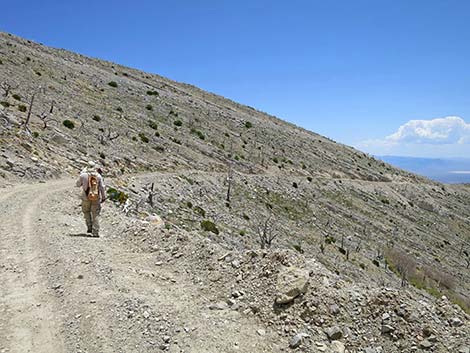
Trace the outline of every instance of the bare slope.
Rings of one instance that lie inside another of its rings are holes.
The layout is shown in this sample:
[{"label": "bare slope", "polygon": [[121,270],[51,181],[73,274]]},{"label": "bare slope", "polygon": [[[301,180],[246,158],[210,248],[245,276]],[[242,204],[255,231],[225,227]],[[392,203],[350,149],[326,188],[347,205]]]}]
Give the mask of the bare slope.
[{"label": "bare slope", "polygon": [[[273,241],[274,254],[287,250],[286,260],[275,258],[267,271],[252,268],[253,273],[274,280],[286,263],[310,270],[312,283],[323,283],[314,277],[317,271],[329,271],[345,283],[356,283],[358,287],[349,291],[378,290],[385,286],[399,288],[401,275],[421,290],[410,287],[399,294],[419,311],[419,297],[430,303],[444,294],[464,308],[469,306],[470,275],[468,267],[470,225],[468,219],[470,208],[468,187],[439,184],[392,167],[363,153],[250,108],[190,86],[122,66],[47,47],[6,34],[0,34],[0,74],[3,90],[0,99],[0,177],[7,183],[16,183],[31,179],[47,179],[76,174],[87,159],[99,159],[109,176],[114,176],[111,185],[129,198],[127,204],[119,206],[127,220],[143,219],[156,212],[175,233],[192,232],[237,255],[260,248],[260,232],[275,237]],[[315,289],[310,290],[294,306],[273,308],[274,296],[269,303],[270,284],[260,281],[251,294],[264,299],[249,312],[266,324],[275,325],[277,334],[287,340],[294,332],[305,331],[317,340],[323,336],[322,325],[333,318],[322,303],[315,303]],[[422,327],[412,326],[399,335],[371,330],[363,334],[360,327],[367,320],[358,313],[358,326],[352,328],[353,310],[337,322],[355,330],[342,341],[353,350],[366,347],[370,339],[383,347],[398,347],[403,352],[419,346],[424,336]],[[434,330],[456,336],[452,342],[443,336],[430,345],[438,350],[451,343],[454,348],[465,342],[447,318],[442,317]],[[306,305],[326,318],[320,322],[300,315],[300,310]],[[146,171],[167,171],[165,175],[145,175],[133,180],[129,175]],[[201,230],[201,221],[211,221],[218,231]],[[189,275],[198,278],[197,268],[191,266],[192,257],[187,260]],[[348,306],[345,292],[332,292],[331,297],[342,296],[341,305]],[[33,94],[34,100],[28,126],[24,126]],[[157,233],[142,238],[144,246]],[[249,276],[250,268],[243,268],[256,286],[258,280]],[[236,283],[241,286],[239,275],[229,278]],[[217,267],[206,269],[210,273],[223,271]],[[132,235],[133,230],[122,229],[122,234]],[[468,326],[468,316],[458,313]],[[153,202],[148,201],[154,183]],[[203,270],[201,280],[204,284],[207,272]],[[245,312],[248,308],[241,306],[236,312]],[[318,261],[323,265],[313,266],[311,261]],[[263,295],[258,289],[267,286]],[[227,201],[228,186],[231,198]]]}]

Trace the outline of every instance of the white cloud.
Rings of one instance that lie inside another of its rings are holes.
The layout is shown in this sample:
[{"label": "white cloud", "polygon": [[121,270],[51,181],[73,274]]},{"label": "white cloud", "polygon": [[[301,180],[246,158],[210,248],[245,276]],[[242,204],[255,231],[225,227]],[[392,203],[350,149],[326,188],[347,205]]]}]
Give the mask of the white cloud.
[{"label": "white cloud", "polygon": [[386,137],[383,143],[386,144],[399,144],[403,143],[418,144],[465,144],[470,143],[470,124],[467,124],[462,118],[455,116],[450,116],[442,118],[438,118],[430,120],[411,120],[399,127],[396,132]]},{"label": "white cloud", "polygon": [[426,120],[411,120],[399,127],[396,132],[381,139],[373,139],[357,142],[354,146],[363,151],[375,155],[389,155],[440,158],[457,158],[468,157],[470,154],[470,124],[467,124],[462,118],[454,116]]}]

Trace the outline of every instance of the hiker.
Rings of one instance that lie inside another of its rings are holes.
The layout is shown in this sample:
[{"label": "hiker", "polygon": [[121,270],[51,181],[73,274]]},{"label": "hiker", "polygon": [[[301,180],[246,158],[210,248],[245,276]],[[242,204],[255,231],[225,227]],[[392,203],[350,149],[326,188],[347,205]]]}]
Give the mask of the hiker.
[{"label": "hiker", "polygon": [[101,208],[101,204],[106,200],[105,188],[103,179],[101,175],[102,171],[94,162],[90,161],[87,167],[82,170],[76,184],[76,186],[81,188],[82,211],[83,211],[87,227],[87,233],[91,233],[93,237],[99,237],[99,220],[98,220]]}]

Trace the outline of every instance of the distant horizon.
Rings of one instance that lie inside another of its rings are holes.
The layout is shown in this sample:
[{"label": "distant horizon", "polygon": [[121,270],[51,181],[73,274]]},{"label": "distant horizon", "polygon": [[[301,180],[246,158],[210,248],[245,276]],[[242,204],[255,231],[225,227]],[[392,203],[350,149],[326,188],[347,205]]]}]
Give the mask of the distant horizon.
[{"label": "distant horizon", "polygon": [[27,39],[163,76],[176,81],[190,84],[267,113],[370,154],[385,154],[442,158],[459,158],[470,154],[470,108],[466,94],[470,89],[470,79],[465,74],[470,57],[470,48],[466,45],[470,29],[466,16],[470,9],[470,3],[411,2],[400,0],[387,4],[372,1],[327,3],[316,1],[299,0],[292,4],[262,0],[215,3],[204,1],[197,4],[183,0],[167,3],[143,0],[137,5],[120,0],[82,4],[47,0],[40,4],[28,0],[5,3],[0,14],[1,30]]}]

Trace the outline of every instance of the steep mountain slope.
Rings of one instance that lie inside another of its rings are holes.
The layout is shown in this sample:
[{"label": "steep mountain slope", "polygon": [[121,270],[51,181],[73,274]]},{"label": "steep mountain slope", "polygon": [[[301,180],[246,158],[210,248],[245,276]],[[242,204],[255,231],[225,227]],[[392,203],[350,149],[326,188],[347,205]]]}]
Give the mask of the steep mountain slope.
[{"label": "steep mountain slope", "polygon": [[[212,268],[213,257],[204,258],[196,242],[181,259],[189,267],[189,276],[202,277],[220,271],[224,279],[209,282],[223,294],[236,284],[245,295],[239,310],[273,326],[280,337],[306,332],[310,337],[299,337],[306,351],[316,351],[314,340],[319,340],[326,324],[350,327],[340,337],[352,352],[372,346],[388,351],[414,351],[427,336],[422,325],[410,323],[397,313],[403,304],[419,312],[423,299],[429,309],[427,317],[441,322],[432,324],[433,336],[442,335],[424,345],[436,351],[451,351],[470,343],[463,333],[468,327],[468,316],[457,308],[452,308],[462,320],[462,325],[453,324],[448,312],[436,314],[443,305],[434,298],[445,295],[465,309],[469,308],[470,272],[468,268],[470,227],[468,216],[470,209],[468,186],[439,184],[388,165],[358,151],[263,113],[191,86],[118,65],[51,48],[4,33],[0,36],[0,82],[3,88],[0,99],[0,176],[6,184],[76,175],[87,160],[98,159],[111,179],[112,197],[121,198],[124,221],[159,217],[179,235],[189,233],[197,240],[205,239],[230,253],[228,267]],[[311,283],[317,286],[286,305],[274,304],[276,279],[286,265],[309,270]],[[164,247],[153,234],[137,245],[138,251],[152,253],[151,241]],[[273,240],[270,252],[260,251],[263,235]],[[380,303],[394,302],[395,308],[366,309]],[[400,290],[400,275],[416,286]],[[342,315],[331,314],[329,306],[337,302]],[[122,237],[140,229],[121,229]],[[361,325],[378,329],[361,333]],[[180,251],[168,249],[173,257]],[[25,126],[31,105],[30,122]]]}]

